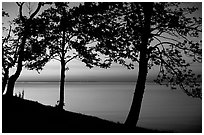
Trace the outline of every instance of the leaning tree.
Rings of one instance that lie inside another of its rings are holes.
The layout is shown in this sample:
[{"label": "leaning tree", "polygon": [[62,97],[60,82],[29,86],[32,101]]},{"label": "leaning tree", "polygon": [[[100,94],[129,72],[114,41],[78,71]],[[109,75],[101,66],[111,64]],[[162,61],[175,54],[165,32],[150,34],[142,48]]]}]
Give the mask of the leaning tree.
[{"label": "leaning tree", "polygon": [[[29,12],[29,16],[24,16],[23,13],[23,6],[26,4],[23,2],[18,2],[15,4],[17,4],[19,11],[19,16],[12,21],[12,27],[10,27],[9,31],[7,36],[3,37],[2,48],[3,56],[2,56],[3,78],[3,88],[4,86],[4,89],[7,84],[7,88],[6,95],[11,96],[13,96],[14,88],[16,80],[18,79],[20,75],[23,68],[24,67],[31,69],[41,70],[42,68],[49,59],[48,55],[46,55],[46,47],[39,43],[39,39],[37,35],[36,27],[40,27],[41,23],[34,17],[37,15],[44,3],[38,3],[36,8],[33,12]],[[15,67],[16,71],[15,70],[14,74],[9,77],[9,69]],[[32,9],[28,10],[31,11]]]},{"label": "leaning tree", "polygon": [[86,21],[86,26],[87,30],[85,32],[94,37],[97,42],[96,51],[110,58],[105,61],[109,63],[117,62],[128,67],[129,69],[133,69],[135,64],[138,63],[139,67],[137,82],[131,108],[125,123],[128,127],[135,127],[138,121],[143,97],[148,70],[155,66],[159,68],[159,71],[155,82],[168,85],[172,87],[179,86],[189,96],[201,98],[201,86],[198,82],[202,76],[194,74],[190,68],[191,62],[201,62],[202,57],[201,40],[201,17],[193,14],[198,8],[186,5],[185,3],[87,3],[79,7],[79,10],[83,11]]},{"label": "leaning tree", "polygon": [[[11,32],[12,28],[10,25],[8,29],[5,25],[5,23],[2,23],[2,93],[4,93],[5,88],[8,81],[9,75],[9,70],[12,66],[12,64],[10,64],[13,59],[12,54],[13,56],[14,52],[15,49],[14,49],[10,47],[8,41],[9,43],[11,36]],[[9,15],[3,8],[2,11],[2,17],[3,19],[7,17],[9,17]]]}]

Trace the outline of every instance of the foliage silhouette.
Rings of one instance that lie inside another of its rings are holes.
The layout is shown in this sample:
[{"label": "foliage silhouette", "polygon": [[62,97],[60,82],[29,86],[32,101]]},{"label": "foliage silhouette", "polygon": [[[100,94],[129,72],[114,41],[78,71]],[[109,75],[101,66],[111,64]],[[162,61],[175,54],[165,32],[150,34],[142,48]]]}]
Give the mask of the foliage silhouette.
[{"label": "foliage silhouette", "polygon": [[78,10],[83,11],[84,15],[83,17],[86,22],[86,33],[94,37],[97,43],[96,50],[110,59],[106,59],[109,64],[116,62],[125,66],[130,69],[134,69],[134,64],[139,63],[139,69],[136,87],[132,104],[130,111],[125,123],[130,127],[135,127],[139,118],[139,114],[145,87],[146,78],[149,69],[150,69],[154,66],[159,67],[159,72],[156,80],[155,81],[156,83],[169,85],[173,88],[177,85],[181,87],[184,92],[189,96],[201,98],[201,86],[198,82],[202,75],[195,75],[189,67],[192,62],[201,62],[201,57],[202,53],[200,35],[201,37],[201,24],[202,26],[201,18],[192,14],[198,9],[195,7],[188,7],[183,3],[86,3],[83,5],[79,6]]},{"label": "foliage silhouette", "polygon": [[65,74],[66,70],[69,70],[69,67],[67,67],[67,63],[74,59],[77,59],[81,61],[86,64],[87,67],[92,68],[93,66],[94,65],[102,67],[106,67],[106,64],[103,64],[103,60],[102,62],[95,51],[94,53],[93,45],[91,43],[93,42],[93,38],[82,31],[85,28],[84,21],[83,21],[75,15],[75,8],[73,8],[69,7],[69,3],[65,2],[55,2],[57,3],[53,3],[51,7],[46,10],[41,14],[39,18],[42,22],[42,23],[44,30],[43,32],[40,27],[39,30],[40,33],[38,33],[42,40],[40,41],[44,44],[48,45],[49,54],[51,58],[59,61],[61,66],[60,90],[60,97],[59,102],[58,104],[59,108],[63,109],[64,103],[64,90]]},{"label": "foliage silhouette", "polygon": [[[38,5],[36,9],[27,18],[27,16],[23,16],[23,8],[24,2],[15,3],[18,5],[19,11],[19,16],[12,21],[12,25],[14,25],[14,29],[10,26],[9,32],[7,37],[3,38],[3,43],[2,41],[3,49],[2,65],[3,69],[3,81],[3,87],[4,89],[7,83],[7,88],[6,95],[11,96],[13,96],[14,86],[16,81],[20,75],[23,67],[25,67],[29,69],[34,69],[38,70],[42,69],[42,68],[49,59],[46,54],[45,47],[41,45],[36,43],[37,40],[35,28],[36,27],[38,26],[36,22],[39,22],[35,18],[36,15],[44,4],[45,3],[38,3]],[[16,66],[16,70],[14,74],[9,77],[9,69],[15,66]],[[41,49],[41,51],[35,51],[35,48]],[[6,15],[4,12],[3,16]]]}]

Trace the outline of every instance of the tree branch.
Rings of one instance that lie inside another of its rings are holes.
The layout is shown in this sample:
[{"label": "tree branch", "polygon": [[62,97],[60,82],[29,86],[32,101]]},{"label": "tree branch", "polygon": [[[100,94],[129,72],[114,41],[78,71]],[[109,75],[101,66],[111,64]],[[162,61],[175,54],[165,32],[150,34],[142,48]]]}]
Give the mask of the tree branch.
[{"label": "tree branch", "polygon": [[[161,45],[163,49],[164,51],[165,49],[162,42],[161,41],[161,40],[156,37],[154,37],[155,39],[159,41],[159,45]],[[156,46],[157,48],[158,44],[154,46],[153,48]]]},{"label": "tree branch", "polygon": [[65,62],[66,64],[73,59],[79,56],[80,55],[76,55],[72,57]]},{"label": "tree branch", "polygon": [[59,59],[54,57],[53,59],[57,60],[58,61],[62,61]]},{"label": "tree branch", "polygon": [[163,45],[167,44],[175,46],[177,46],[173,43],[169,42],[161,42],[152,47],[154,48],[159,47],[157,46],[162,45],[163,49],[164,49]]},{"label": "tree branch", "polygon": [[159,37],[170,40],[174,41],[179,43],[181,41],[175,40],[177,39],[169,38],[164,36],[158,35],[154,35],[158,37]]},{"label": "tree branch", "polygon": [[26,2],[16,2],[16,3],[19,7],[19,12],[20,18],[23,22],[24,24],[25,20],[22,13],[23,11],[22,12],[23,4]]},{"label": "tree branch", "polygon": [[32,13],[29,19],[35,18],[34,17],[39,11],[42,5],[41,1],[40,3],[39,1],[37,9]]}]

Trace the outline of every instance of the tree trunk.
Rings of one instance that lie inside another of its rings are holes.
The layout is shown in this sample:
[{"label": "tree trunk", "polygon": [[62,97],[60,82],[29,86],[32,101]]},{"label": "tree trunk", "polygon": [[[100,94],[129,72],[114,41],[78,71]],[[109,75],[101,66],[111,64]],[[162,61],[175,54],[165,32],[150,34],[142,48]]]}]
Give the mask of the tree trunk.
[{"label": "tree trunk", "polygon": [[59,108],[62,109],[63,109],[64,103],[64,89],[65,75],[65,63],[64,59],[61,59],[61,73],[60,88],[60,93]]},{"label": "tree trunk", "polygon": [[142,42],[140,48],[140,54],[139,69],[138,78],[137,82],[133,99],[129,114],[125,122],[125,123],[128,127],[132,128],[136,127],[136,125],[138,121],[141,108],[142,101],[145,88],[145,85],[147,74],[148,59],[147,46],[149,42],[148,41],[150,37],[150,27],[151,15],[153,7],[153,3],[142,3],[143,5],[144,16],[145,22],[143,28],[144,33],[142,33]]},{"label": "tree trunk", "polygon": [[26,29],[23,37],[22,40],[20,47],[20,49],[18,55],[19,55],[18,60],[17,69],[15,73],[16,74],[14,74],[9,78],[8,82],[6,95],[9,96],[13,96],[14,89],[15,83],[18,78],[19,77],[22,70],[23,65],[22,64],[24,57],[24,49],[26,41],[27,35]]},{"label": "tree trunk", "polygon": [[[9,96],[13,96],[15,83],[18,78],[19,77],[22,70],[22,60],[19,60],[23,58],[19,58],[17,69],[17,70],[14,75],[13,75],[9,78],[7,86],[7,90],[6,95]],[[23,57],[22,55],[21,57]]]},{"label": "tree trunk", "polygon": [[2,81],[2,95],[4,93],[7,82],[8,84],[9,72],[9,68],[7,67],[8,68],[4,68],[4,73],[5,71]]},{"label": "tree trunk", "polygon": [[66,66],[65,61],[65,54],[64,50],[65,46],[65,35],[64,20],[64,16],[63,14],[62,23],[62,27],[64,28],[62,32],[63,32],[62,39],[62,44],[61,49],[62,47],[61,54],[61,73],[60,88],[60,96],[59,107],[62,111],[63,110],[64,102],[64,88],[65,74],[65,64]]},{"label": "tree trunk", "polygon": [[8,82],[6,95],[9,96],[13,96],[15,83],[17,79],[18,78],[14,75],[13,75],[9,78]]}]

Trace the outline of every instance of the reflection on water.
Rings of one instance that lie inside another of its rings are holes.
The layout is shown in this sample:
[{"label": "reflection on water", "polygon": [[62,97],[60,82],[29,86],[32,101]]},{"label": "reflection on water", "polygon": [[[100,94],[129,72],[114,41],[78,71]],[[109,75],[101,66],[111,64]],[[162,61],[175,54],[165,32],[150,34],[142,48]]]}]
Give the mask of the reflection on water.
[{"label": "reflection on water", "polygon": [[[172,90],[164,86],[160,86],[152,84],[147,84],[143,101],[141,113],[139,122],[138,126],[163,130],[172,130],[176,132],[201,132],[202,124],[202,103],[200,99],[194,99],[185,95],[181,90]],[[135,82],[66,82],[65,89],[65,109],[71,111],[78,112],[99,117],[105,119],[123,123],[127,117],[129,109],[131,104],[132,98],[134,91]],[[59,98],[59,83],[55,82],[32,82],[20,83],[18,82],[15,87],[15,92],[17,93],[23,90],[26,92],[24,98],[40,102],[41,103],[54,106]]]}]

